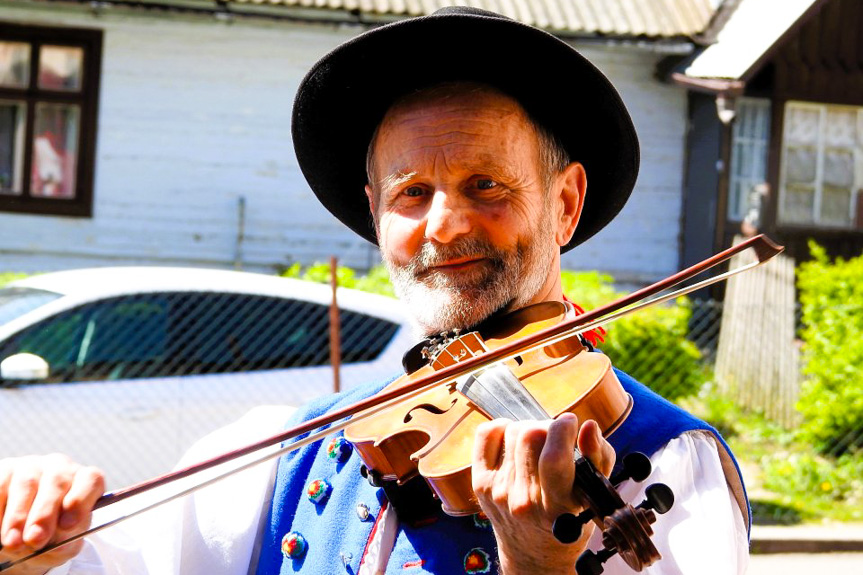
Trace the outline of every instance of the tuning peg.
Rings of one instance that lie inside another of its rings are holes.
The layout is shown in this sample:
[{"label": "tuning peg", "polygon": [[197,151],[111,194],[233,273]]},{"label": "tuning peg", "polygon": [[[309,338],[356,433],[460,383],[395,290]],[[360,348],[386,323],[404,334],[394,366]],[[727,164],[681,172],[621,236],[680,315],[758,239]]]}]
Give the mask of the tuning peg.
[{"label": "tuning peg", "polygon": [[643,509],[654,509],[658,514],[663,514],[670,510],[674,502],[674,495],[672,491],[667,485],[660,483],[649,485],[645,491],[646,499],[637,507]]},{"label": "tuning peg", "polygon": [[616,486],[628,479],[632,479],[637,482],[643,481],[650,475],[652,468],[649,458],[644,454],[640,452],[632,452],[624,456],[622,463],[623,467],[621,471],[611,476],[609,480],[611,484]]},{"label": "tuning peg", "polygon": [[576,563],[575,567],[577,575],[600,575],[604,570],[603,563],[615,554],[616,550],[603,549],[598,552],[586,551],[580,555]]},{"label": "tuning peg", "polygon": [[565,513],[557,517],[554,522],[552,527],[552,531],[557,540],[566,544],[572,543],[578,540],[581,534],[584,525],[594,517],[594,513],[589,509],[584,511],[577,516],[571,513]]}]

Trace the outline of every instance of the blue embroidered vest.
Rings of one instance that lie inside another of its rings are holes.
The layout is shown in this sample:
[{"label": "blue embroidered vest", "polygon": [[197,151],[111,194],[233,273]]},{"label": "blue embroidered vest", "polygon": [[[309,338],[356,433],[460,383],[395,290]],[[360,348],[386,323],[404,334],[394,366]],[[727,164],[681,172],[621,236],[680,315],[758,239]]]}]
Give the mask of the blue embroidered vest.
[{"label": "blue embroidered vest", "polygon": [[[373,487],[360,474],[360,457],[354,452],[342,462],[327,455],[328,438],[284,456],[279,462],[272,504],[267,518],[256,575],[266,575],[302,573],[325,575],[357,573],[375,522],[385,500],[383,490]],[[496,560],[494,535],[489,524],[472,517],[449,517],[441,512],[433,523],[420,527],[400,525],[395,545],[387,566],[386,574],[402,573],[423,574],[488,573]],[[634,407],[628,418],[608,439],[617,452],[619,462],[627,452],[640,451],[650,456],[674,437],[691,430],[708,430],[718,438],[737,472],[737,477],[730,476],[749,511],[736,463],[716,430],[670,403],[622,372],[616,370],[619,379],[634,401]],[[306,420],[338,407],[349,405],[380,390],[384,385],[363,387],[316,401],[298,410],[292,420]],[[301,534],[307,546],[301,556],[291,557],[283,552],[283,539],[290,532]],[[315,502],[307,494],[308,487],[316,480],[325,480],[329,486],[327,495]],[[356,512],[359,505],[369,514]]]}]

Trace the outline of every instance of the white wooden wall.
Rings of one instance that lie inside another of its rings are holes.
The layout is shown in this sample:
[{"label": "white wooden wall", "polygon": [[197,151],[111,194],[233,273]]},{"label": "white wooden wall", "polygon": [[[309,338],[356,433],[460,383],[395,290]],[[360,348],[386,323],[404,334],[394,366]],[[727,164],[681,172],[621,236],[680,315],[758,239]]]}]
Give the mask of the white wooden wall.
[{"label": "white wooden wall", "polygon": [[[93,219],[0,213],[0,271],[33,271],[128,263],[233,267],[238,254],[239,200],[246,198],[245,238],[240,255],[244,269],[269,270],[295,262],[325,261],[334,253],[345,264],[364,268],[377,262],[376,248],[356,238],[318,205],[298,170],[291,145],[289,128],[291,104],[298,82],[316,59],[356,33],[358,28],[246,20],[224,23],[209,17],[115,10],[95,16],[85,9],[49,3],[26,6],[0,1],[0,20],[23,23],[101,28],[104,36]],[[612,226],[565,258],[565,267],[608,270],[627,282],[667,275],[677,267],[680,222],[686,99],[684,91],[660,84],[651,77],[658,55],[631,48],[591,46],[582,51],[612,78],[630,107],[642,140],[642,171],[634,197]]]},{"label": "white wooden wall", "polygon": [[[659,55],[632,48],[616,47],[578,47],[581,52],[609,77],[620,93],[633,119],[640,140],[641,152],[641,165],[636,187],[630,199],[617,218],[596,236],[564,256],[564,267],[575,269],[597,269],[609,272],[622,283],[638,283],[658,279],[677,271],[681,236],[683,186],[685,163],[685,137],[687,126],[687,96],[685,90],[658,82],[653,76]],[[590,191],[590,178],[588,173],[588,195]]]}]

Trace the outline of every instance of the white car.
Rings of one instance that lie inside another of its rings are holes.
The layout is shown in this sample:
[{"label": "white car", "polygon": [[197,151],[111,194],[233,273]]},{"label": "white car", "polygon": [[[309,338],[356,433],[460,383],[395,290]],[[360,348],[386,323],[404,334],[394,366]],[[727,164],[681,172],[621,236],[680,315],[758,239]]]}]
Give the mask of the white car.
[{"label": "white car", "polygon": [[[329,351],[329,308],[332,298],[330,286],[266,275],[227,271],[183,268],[113,267],[55,272],[12,282],[0,290],[0,457],[57,451],[106,470],[111,489],[167,472],[195,440],[261,404],[297,405],[334,390]],[[399,372],[402,354],[415,342],[410,326],[398,300],[342,288],[337,291],[341,332],[341,389],[372,381],[384,381]]]}]

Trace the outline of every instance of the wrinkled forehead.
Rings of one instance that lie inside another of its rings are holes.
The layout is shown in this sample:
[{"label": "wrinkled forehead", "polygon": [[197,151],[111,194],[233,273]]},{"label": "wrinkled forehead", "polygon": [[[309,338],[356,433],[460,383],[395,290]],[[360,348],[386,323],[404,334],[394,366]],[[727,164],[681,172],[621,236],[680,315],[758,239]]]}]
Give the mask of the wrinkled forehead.
[{"label": "wrinkled forehead", "polygon": [[487,84],[468,82],[447,82],[418,90],[398,98],[387,111],[378,127],[378,131],[384,126],[406,116],[421,116],[443,108],[470,108],[499,114],[502,116],[513,115],[530,123],[527,113],[518,101],[505,93]]},{"label": "wrinkled forehead", "polygon": [[531,174],[541,168],[541,137],[537,125],[516,99],[497,89],[485,84],[459,82],[441,84],[413,92],[400,98],[390,107],[375,131],[367,149],[366,164],[367,183],[376,194],[396,180],[414,173],[417,167],[434,156],[439,160],[458,159],[460,169],[494,174],[501,178],[517,179],[514,164],[529,163],[521,169]]}]

